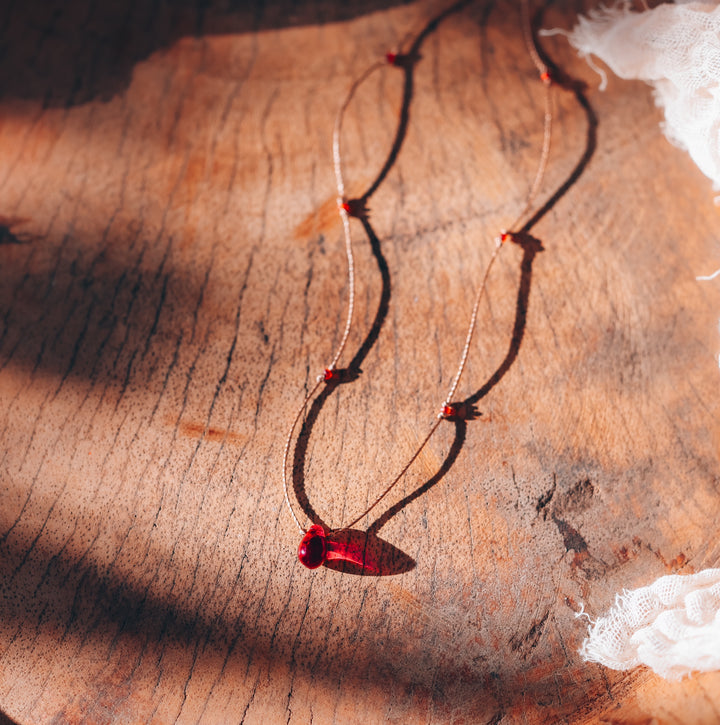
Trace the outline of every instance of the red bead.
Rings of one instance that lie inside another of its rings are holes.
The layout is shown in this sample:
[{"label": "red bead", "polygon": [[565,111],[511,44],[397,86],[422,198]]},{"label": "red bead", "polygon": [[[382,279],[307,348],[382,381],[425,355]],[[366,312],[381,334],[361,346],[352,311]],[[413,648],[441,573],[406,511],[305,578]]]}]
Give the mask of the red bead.
[{"label": "red bead", "polygon": [[508,232],[503,231],[500,235],[500,239],[502,243],[506,242],[510,237],[512,235]]},{"label": "red bead", "polygon": [[324,528],[317,524],[310,527],[302,539],[298,549],[298,557],[301,563],[308,568],[313,569],[317,568],[324,563],[327,557],[326,534]]},{"label": "red bead", "polygon": [[450,405],[444,405],[442,412],[443,416],[447,418],[448,417],[453,417],[457,415],[457,409]]},{"label": "red bead", "polygon": [[392,65],[394,65],[397,59],[397,54],[393,52],[387,52],[386,55],[387,62]]},{"label": "red bead", "polygon": [[331,369],[327,368],[329,369],[325,369],[323,378],[326,382],[330,381],[339,377],[339,374],[337,370]]},{"label": "red bead", "polygon": [[551,83],[551,77],[549,71],[545,71],[540,74],[540,78],[542,82],[548,85]]},{"label": "red bead", "polygon": [[351,211],[351,207],[349,203],[347,202],[342,202],[339,206],[339,208],[349,214]]}]

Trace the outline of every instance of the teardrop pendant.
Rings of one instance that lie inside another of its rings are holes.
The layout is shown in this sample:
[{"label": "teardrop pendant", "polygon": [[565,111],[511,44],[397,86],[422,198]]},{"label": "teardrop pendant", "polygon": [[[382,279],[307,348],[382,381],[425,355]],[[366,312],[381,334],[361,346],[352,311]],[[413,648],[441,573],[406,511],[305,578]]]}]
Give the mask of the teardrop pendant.
[{"label": "teardrop pendant", "polygon": [[327,555],[327,543],[326,532],[322,526],[317,524],[310,527],[301,540],[298,550],[298,558],[303,565],[310,569],[314,569],[320,566],[326,561]]},{"label": "teardrop pendant", "polygon": [[376,571],[376,566],[368,561],[365,548],[351,539],[344,541],[337,541],[329,537],[330,533],[321,524],[315,524],[310,527],[302,538],[298,550],[298,558],[303,565],[310,569],[315,569],[328,561],[345,561],[356,565],[364,570]]}]

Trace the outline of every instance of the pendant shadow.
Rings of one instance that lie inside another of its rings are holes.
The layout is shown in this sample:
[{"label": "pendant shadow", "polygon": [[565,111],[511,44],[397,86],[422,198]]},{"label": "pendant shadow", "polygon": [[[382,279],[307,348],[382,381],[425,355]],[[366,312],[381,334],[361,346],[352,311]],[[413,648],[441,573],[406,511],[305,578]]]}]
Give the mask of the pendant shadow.
[{"label": "pendant shadow", "polygon": [[329,537],[346,547],[350,547],[357,552],[357,558],[362,561],[362,565],[350,561],[332,560],[325,562],[324,567],[346,574],[378,576],[396,575],[412,570],[416,564],[412,558],[399,549],[388,542],[380,538],[372,531],[362,531],[355,529],[344,529],[330,532]]}]

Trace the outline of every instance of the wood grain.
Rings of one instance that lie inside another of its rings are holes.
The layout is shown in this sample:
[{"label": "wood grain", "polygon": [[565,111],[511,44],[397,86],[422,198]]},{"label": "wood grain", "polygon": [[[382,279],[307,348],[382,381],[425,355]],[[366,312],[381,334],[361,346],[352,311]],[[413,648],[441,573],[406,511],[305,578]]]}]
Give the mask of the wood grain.
[{"label": "wood grain", "polygon": [[[708,180],[659,134],[660,115],[646,86],[611,79],[606,93],[596,92],[597,78],[558,36],[542,46],[568,82],[556,92],[552,155],[538,215],[528,230],[538,244],[507,247],[493,272],[460,397],[478,407],[477,419],[446,424],[389,501],[363,524],[415,562],[405,573],[378,577],[304,570],[296,560],[297,532],[284,506],[279,466],[287,428],[304,392],[327,362],[344,323],[344,260],[330,154],[333,117],[349,84],[376,58],[425,27],[415,63],[376,74],[360,91],[346,118],[344,142],[350,195],[371,191],[368,230],[356,221],[359,308],[347,355],[361,372],[326,398],[306,439],[296,483],[317,515],[334,527],[360,513],[405,461],[432,419],[453,374],[475,290],[497,233],[523,206],[542,138],[542,93],[522,40],[514,3],[462,3],[444,16],[438,3],[257,3],[72,3],[11,3],[0,15],[0,290],[0,708],[15,722],[380,723],[717,722],[720,717],[720,675],[714,672],[669,685],[644,669],[621,673],[582,663],[577,651],[586,631],[577,609],[599,616],[622,588],[645,585],[661,574],[717,566],[720,412],[718,404],[718,285],[694,280],[717,267],[717,210]],[[568,0],[544,8],[542,25],[570,27],[582,4]],[[394,143],[395,155],[373,190]]]}]

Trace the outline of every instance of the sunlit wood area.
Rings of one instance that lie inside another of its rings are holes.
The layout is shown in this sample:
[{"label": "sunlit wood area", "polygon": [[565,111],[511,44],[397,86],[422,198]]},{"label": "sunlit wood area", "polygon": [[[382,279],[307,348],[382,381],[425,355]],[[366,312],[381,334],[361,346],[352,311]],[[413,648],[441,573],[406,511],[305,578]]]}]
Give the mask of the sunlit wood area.
[{"label": "sunlit wood area", "polygon": [[[403,479],[354,529],[380,557],[378,572],[326,565],[311,571],[297,561],[300,534],[286,507],[281,471],[288,430],[304,396],[328,364],[343,332],[348,296],[346,261],[333,167],[332,126],[349,86],[375,61],[400,53],[359,87],[343,119],[342,148],[348,198],[364,198],[368,214],[349,219],[355,247],[355,319],[339,366],[345,377],[326,387],[289,444],[289,498],[300,519],[339,528],[367,508],[408,461],[433,422],[459,362],[474,297],[500,233],[521,211],[534,177],[543,140],[544,90],[523,38],[518,2],[284,0],[275,2],[27,0],[0,8],[0,709],[12,723],[717,723],[720,717],[720,673],[669,683],[642,667],[624,673],[583,662],[578,652],[591,619],[604,613],[621,590],[646,585],[664,573],[688,573],[719,565],[720,411],[720,283],[695,279],[718,267],[720,216],[709,180],[660,133],[661,115],[647,86],[610,77],[607,91],[561,35],[537,39],[552,76],[552,140],[545,177],[520,236],[504,245],[489,276],[464,374],[453,401],[474,412],[444,421]],[[534,27],[570,28],[588,3],[566,0],[532,7]]]}]

